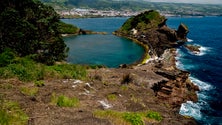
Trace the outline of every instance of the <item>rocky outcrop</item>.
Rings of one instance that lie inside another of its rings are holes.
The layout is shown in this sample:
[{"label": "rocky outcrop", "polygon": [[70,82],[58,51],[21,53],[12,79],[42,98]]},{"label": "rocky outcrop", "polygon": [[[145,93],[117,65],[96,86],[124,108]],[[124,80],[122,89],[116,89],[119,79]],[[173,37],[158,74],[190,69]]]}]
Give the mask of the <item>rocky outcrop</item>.
[{"label": "rocky outcrop", "polygon": [[[186,37],[189,31],[185,24],[180,24],[177,30],[171,29],[167,27],[166,23],[167,19],[159,14],[158,12],[151,10],[152,11],[147,11],[134,17],[128,19],[119,30],[114,32],[114,34],[125,37],[135,40],[150,49],[147,51],[150,57],[159,57],[156,61],[155,59],[142,67],[144,68],[147,66],[153,65],[151,69],[156,75],[158,75],[164,78],[159,80],[153,83],[149,83],[156,96],[160,102],[165,103],[177,111],[178,111],[182,103],[188,101],[192,101],[196,102],[198,100],[196,92],[200,89],[190,81],[189,76],[189,72],[178,69],[175,64],[176,59],[175,58],[176,54],[175,52],[175,48],[181,46],[187,41]],[[137,77],[132,77],[132,75],[129,75],[129,78],[139,78]]]},{"label": "rocky outcrop", "polygon": [[164,52],[164,50],[174,47],[175,47],[179,46],[185,42],[186,42],[186,37],[188,32],[189,32],[187,27],[185,26],[186,25],[181,23],[177,30],[170,29],[166,24],[167,19],[165,17],[160,15],[157,11],[151,10],[152,11],[147,11],[138,15],[134,17],[129,18],[123,25],[120,29],[113,33],[117,35],[139,40],[140,42],[148,46],[150,50],[150,55],[152,56],[156,56],[160,57]]},{"label": "rocky outcrop", "polygon": [[183,46],[190,51],[195,54],[199,54],[200,52],[200,46],[187,44]]}]

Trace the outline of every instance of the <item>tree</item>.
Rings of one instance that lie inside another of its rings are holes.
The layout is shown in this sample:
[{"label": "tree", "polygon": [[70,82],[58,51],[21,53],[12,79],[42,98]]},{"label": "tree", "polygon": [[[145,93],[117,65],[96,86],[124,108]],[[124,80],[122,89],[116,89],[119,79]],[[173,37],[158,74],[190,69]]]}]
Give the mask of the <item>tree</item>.
[{"label": "tree", "polygon": [[52,7],[44,5],[40,1],[34,0],[1,0],[0,3],[0,53],[2,53],[5,48],[9,48],[16,52],[20,56],[34,55],[34,58],[36,61],[48,64],[52,64],[55,61],[59,61],[65,59],[66,56],[65,52],[66,46],[60,34],[58,27],[59,23],[60,23],[59,16]]}]

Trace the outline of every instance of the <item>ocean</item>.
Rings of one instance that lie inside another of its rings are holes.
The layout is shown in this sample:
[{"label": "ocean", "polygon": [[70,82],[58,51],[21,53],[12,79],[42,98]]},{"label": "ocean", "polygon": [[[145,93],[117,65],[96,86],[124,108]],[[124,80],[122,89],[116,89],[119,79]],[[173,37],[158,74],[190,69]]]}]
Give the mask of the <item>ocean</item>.
[{"label": "ocean", "polygon": [[188,40],[188,44],[197,45],[201,46],[200,50],[202,51],[198,54],[193,54],[183,47],[178,48],[177,53],[177,66],[181,69],[186,70],[190,72],[190,78],[193,83],[199,86],[200,90],[197,94],[199,101],[196,103],[189,101],[181,106],[180,114],[194,117],[198,122],[199,124],[204,125],[222,125],[222,55],[221,57],[222,49],[222,17],[190,17],[178,18],[180,17],[172,18],[174,17],[168,19],[168,26],[172,28],[177,28],[176,26],[180,24],[181,22],[187,25],[189,29]]},{"label": "ocean", "polygon": [[[194,84],[198,85],[201,91],[197,92],[198,98],[198,102],[196,103],[189,101],[181,105],[180,112],[181,115],[192,116],[201,125],[222,125],[222,55],[221,57],[222,49],[222,17],[168,17],[167,25],[176,30],[180,23],[183,23],[188,26],[189,29],[188,40],[187,44],[197,45],[201,46],[199,54],[194,54],[188,51],[186,48],[182,47],[177,48],[177,52],[176,63],[178,68],[185,70],[190,72],[190,78]],[[74,24],[84,29],[87,29],[95,31],[103,31],[108,32],[108,35],[95,35],[77,36],[65,38],[66,44],[70,47],[71,51],[68,60],[72,63],[79,63],[101,64],[106,65],[109,67],[116,67],[120,64],[126,63],[127,64],[132,63],[140,59],[144,50],[139,46],[129,40],[122,38],[114,36],[111,33],[119,28],[124,22],[127,18],[122,17],[120,18],[97,18],[75,19],[63,19],[63,21],[67,23]],[[95,53],[89,56],[89,53],[93,53],[99,49],[103,50],[98,53]],[[95,48],[94,50],[87,52],[85,50],[88,48]],[[102,60],[95,61],[97,57],[101,57],[104,59]],[[79,52],[77,50],[73,49],[74,47],[85,51]],[[85,55],[85,57],[78,57],[78,55]],[[77,54],[77,57],[72,57],[73,54]],[[88,38],[88,43],[83,40]],[[116,50],[111,53],[108,52],[111,50]],[[103,58],[102,53],[106,53]],[[103,46],[107,46],[107,48],[102,48]],[[81,60],[85,60],[85,62],[81,62]],[[102,44],[101,47],[97,45]],[[115,55],[116,53],[121,55]],[[80,60],[77,62],[75,60]],[[115,46],[119,46],[119,48]],[[89,62],[93,60],[93,62]]]}]

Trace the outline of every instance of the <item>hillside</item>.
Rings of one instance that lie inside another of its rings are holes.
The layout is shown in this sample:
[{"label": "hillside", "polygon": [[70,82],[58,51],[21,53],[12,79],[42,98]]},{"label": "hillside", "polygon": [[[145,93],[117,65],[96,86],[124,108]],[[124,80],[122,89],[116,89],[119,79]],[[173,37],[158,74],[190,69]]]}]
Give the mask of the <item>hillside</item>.
[{"label": "hillside", "polygon": [[120,1],[114,0],[80,0],[82,1],[76,0],[40,0],[43,2],[48,5],[53,6],[57,11],[68,10],[72,9],[73,8],[91,8],[99,10],[113,10],[122,11],[129,10],[134,11],[153,10],[157,10],[165,14],[179,15],[186,16],[210,16],[208,15],[215,16],[221,16],[222,10],[222,5],[195,4],[175,3],[159,3],[142,1],[124,0]]}]

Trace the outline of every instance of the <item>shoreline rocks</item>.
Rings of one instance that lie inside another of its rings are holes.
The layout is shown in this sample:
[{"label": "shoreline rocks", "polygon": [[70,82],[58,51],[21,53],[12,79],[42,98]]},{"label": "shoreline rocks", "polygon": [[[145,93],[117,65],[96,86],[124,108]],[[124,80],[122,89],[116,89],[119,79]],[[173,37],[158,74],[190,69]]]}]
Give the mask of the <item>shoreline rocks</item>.
[{"label": "shoreline rocks", "polygon": [[[152,57],[158,57],[158,60],[153,60],[154,65],[152,68],[155,73],[167,79],[165,79],[153,84],[151,88],[152,88],[156,96],[160,101],[165,103],[169,105],[179,113],[179,109],[182,103],[184,103],[187,101],[191,101],[196,102],[198,99],[196,92],[200,89],[190,81],[189,76],[189,72],[181,70],[177,68],[175,63],[176,61],[175,57],[176,55],[175,48],[183,45],[188,41],[186,37],[189,31],[187,26],[181,23],[177,30],[170,29],[166,24],[167,19],[159,14],[158,12],[151,10],[138,15],[127,20],[120,29],[114,32],[115,35],[129,38],[134,39],[141,44],[148,47],[147,53]],[[193,51],[197,51],[197,47],[187,46],[187,48]],[[143,67],[150,65],[150,63],[146,63]]]}]

